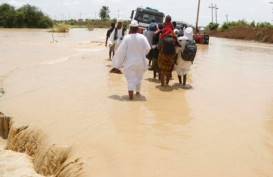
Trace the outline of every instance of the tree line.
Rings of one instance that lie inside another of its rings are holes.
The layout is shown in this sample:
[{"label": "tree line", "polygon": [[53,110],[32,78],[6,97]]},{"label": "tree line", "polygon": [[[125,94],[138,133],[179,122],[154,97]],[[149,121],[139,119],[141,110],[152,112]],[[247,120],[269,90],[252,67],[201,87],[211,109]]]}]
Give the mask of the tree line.
[{"label": "tree line", "polygon": [[53,22],[48,16],[44,15],[42,11],[36,7],[28,4],[21,7],[22,8],[15,9],[15,7],[10,5],[6,3],[0,5],[0,27],[9,28],[49,28],[53,26]]},{"label": "tree line", "polygon": [[214,31],[219,29],[220,27],[220,30],[226,30],[232,27],[237,26],[248,26],[254,28],[273,28],[273,25],[271,23],[267,22],[263,22],[257,23],[254,21],[253,21],[249,23],[247,21],[243,20],[237,20],[239,21],[224,22],[222,26],[221,26],[217,23],[212,23],[214,22],[208,23],[210,24],[206,27],[211,31]]}]

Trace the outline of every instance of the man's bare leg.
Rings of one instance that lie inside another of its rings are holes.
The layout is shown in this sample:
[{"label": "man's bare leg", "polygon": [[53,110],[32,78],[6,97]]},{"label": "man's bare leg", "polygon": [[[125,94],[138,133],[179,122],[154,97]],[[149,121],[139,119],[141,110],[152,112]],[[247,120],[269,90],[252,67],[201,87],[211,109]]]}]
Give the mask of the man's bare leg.
[{"label": "man's bare leg", "polygon": [[178,76],[178,79],[180,84],[182,84],[182,78],[179,74]]},{"label": "man's bare leg", "polygon": [[187,85],[186,84],[186,82],[187,78],[186,75],[187,74],[183,75],[183,86]]},{"label": "man's bare leg", "polygon": [[129,95],[129,99],[132,100],[133,98],[133,91],[128,91]]},{"label": "man's bare leg", "polygon": [[164,86],[164,73],[162,72],[160,73],[161,77],[160,75],[161,86]]},{"label": "man's bare leg", "polygon": [[171,73],[166,73],[166,85],[169,85],[169,81],[171,77]]},{"label": "man's bare leg", "polygon": [[157,71],[153,70],[153,78],[156,79],[156,72]]},{"label": "man's bare leg", "polygon": [[110,48],[109,55],[109,60],[111,60],[111,54],[112,52]]}]

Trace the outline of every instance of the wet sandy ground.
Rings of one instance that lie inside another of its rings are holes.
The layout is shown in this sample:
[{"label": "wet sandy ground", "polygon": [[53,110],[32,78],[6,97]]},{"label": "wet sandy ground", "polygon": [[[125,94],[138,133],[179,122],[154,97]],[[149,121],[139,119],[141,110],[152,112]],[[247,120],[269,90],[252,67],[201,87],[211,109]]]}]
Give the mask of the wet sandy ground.
[{"label": "wet sandy ground", "polygon": [[183,176],[194,177],[228,177],[232,176],[249,177],[256,177],[273,176],[273,88],[273,45],[215,38],[211,38],[211,44],[207,46],[198,46],[198,53],[189,78],[189,83],[194,88],[186,91],[179,86],[175,73],[170,87],[162,88],[157,80],[152,79],[152,72],[147,72],[144,79],[142,89],[142,96],[136,97],[135,101],[127,101],[127,88],[125,78],[121,75],[107,73],[111,68],[111,63],[108,59],[108,50],[104,46],[104,42],[106,30],[96,29],[91,32],[84,29],[72,29],[69,34],[55,34],[55,38],[58,42],[52,43],[52,34],[41,30],[0,30],[0,85],[6,93],[0,98],[0,111],[15,118],[16,125],[29,125],[33,127],[42,129],[48,136],[49,143],[54,143],[65,146],[73,146],[73,156],[82,158],[85,162],[85,176],[116,177],[124,176],[137,177],[179,177]]}]

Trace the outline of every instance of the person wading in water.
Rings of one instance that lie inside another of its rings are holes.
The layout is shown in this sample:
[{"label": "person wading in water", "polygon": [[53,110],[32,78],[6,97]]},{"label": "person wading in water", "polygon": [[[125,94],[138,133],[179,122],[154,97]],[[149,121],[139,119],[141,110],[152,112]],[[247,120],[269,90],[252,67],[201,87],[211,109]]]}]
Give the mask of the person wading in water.
[{"label": "person wading in water", "polygon": [[[105,43],[105,47],[107,47],[108,40],[112,32],[115,28],[115,23],[111,23],[111,28],[107,30],[106,39]],[[111,59],[114,54],[114,45],[109,45],[109,60],[111,60]]]},{"label": "person wading in water", "polygon": [[176,46],[181,47],[180,43],[179,43],[175,34],[174,33],[173,29],[174,29],[172,24],[171,22],[171,18],[168,14],[168,16],[166,16],[165,21],[163,24],[164,28],[163,27],[162,33],[160,37],[160,49],[158,59],[158,65],[160,69],[160,74],[161,74],[160,78],[161,82],[161,86],[168,85],[171,75],[171,73],[174,67],[174,62],[177,55],[176,54]]},{"label": "person wading in water", "polygon": [[123,24],[121,19],[120,18],[117,22],[116,26],[114,30],[111,34],[109,40],[109,45],[114,45],[114,53],[116,52],[119,46],[123,39],[123,38],[126,34],[126,28],[124,28]]},{"label": "person wading in water", "polygon": [[141,83],[145,72],[148,69],[146,56],[147,54],[150,50],[150,45],[148,41],[144,35],[137,33],[138,29],[138,22],[134,20],[133,20],[130,25],[130,30],[132,33],[125,36],[121,44],[117,50],[115,55],[114,56],[112,63],[113,68],[119,70],[123,65],[124,67],[124,74],[126,78],[128,85],[128,89],[129,99],[132,100],[134,91],[136,91],[136,95],[140,95],[141,87]]}]

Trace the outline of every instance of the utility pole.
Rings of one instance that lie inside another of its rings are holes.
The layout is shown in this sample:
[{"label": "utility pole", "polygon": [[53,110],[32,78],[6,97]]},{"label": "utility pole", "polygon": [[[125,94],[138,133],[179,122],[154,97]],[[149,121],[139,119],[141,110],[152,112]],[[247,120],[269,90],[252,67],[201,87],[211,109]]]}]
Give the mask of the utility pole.
[{"label": "utility pole", "polygon": [[96,12],[95,10],[95,15],[94,19],[96,19]]},{"label": "utility pole", "polygon": [[[270,1],[269,4],[273,4],[273,1]],[[273,12],[272,11],[272,13],[273,13]],[[273,20],[272,19],[272,21],[273,21]]]},{"label": "utility pole", "polygon": [[226,22],[228,23],[229,22],[228,19],[228,14],[226,14]]},{"label": "utility pole", "polygon": [[215,10],[215,18],[217,24],[217,10],[219,9],[215,3],[215,8],[214,6]]},{"label": "utility pole", "polygon": [[118,8],[118,20],[120,17],[120,10]]},{"label": "utility pole", "polygon": [[200,4],[200,0],[198,0],[198,5],[197,12],[196,23],[195,34],[197,34],[198,30],[198,26],[199,16]]},{"label": "utility pole", "polygon": [[214,7],[212,3],[211,6],[208,7],[211,8],[212,16],[212,24],[213,22],[213,11]]}]

